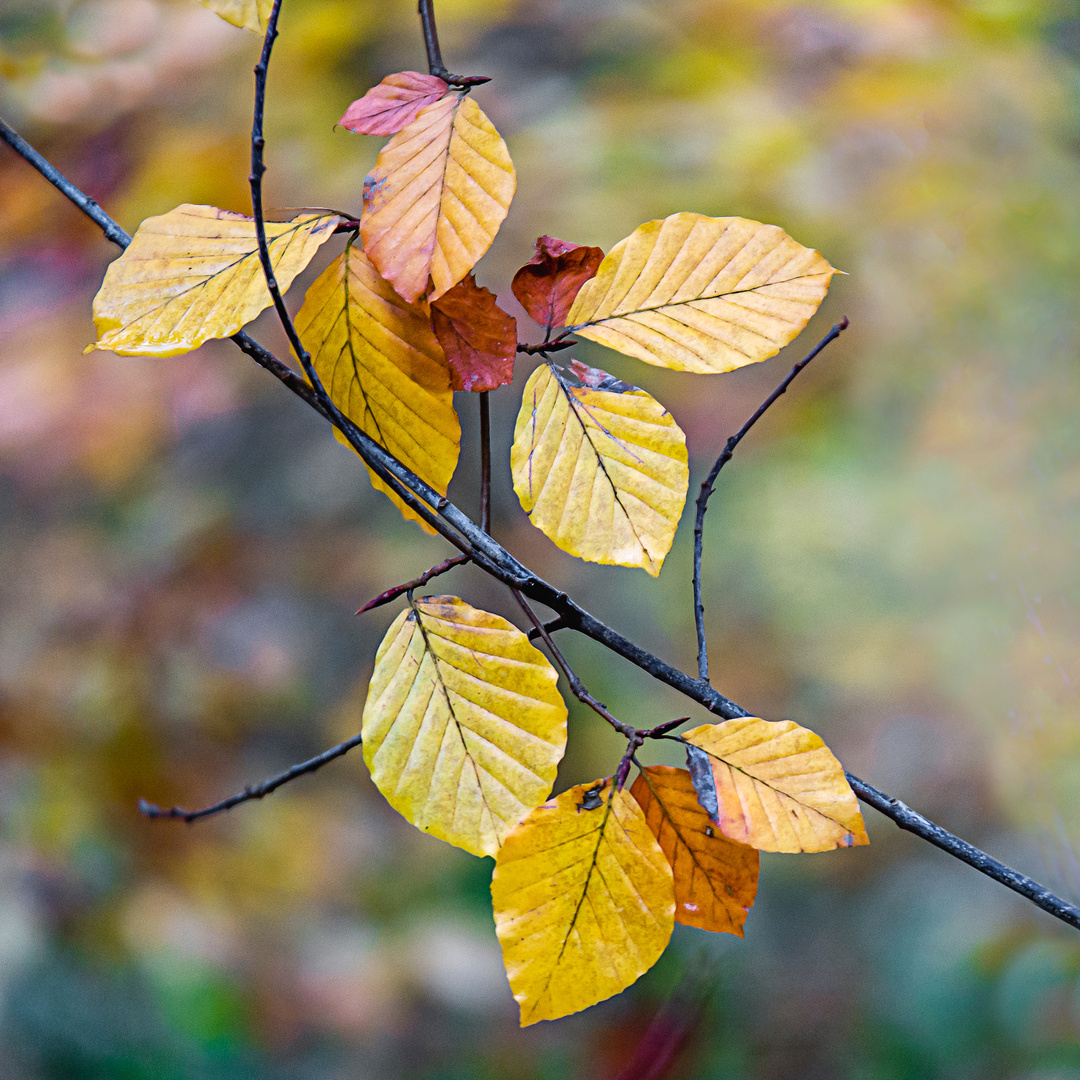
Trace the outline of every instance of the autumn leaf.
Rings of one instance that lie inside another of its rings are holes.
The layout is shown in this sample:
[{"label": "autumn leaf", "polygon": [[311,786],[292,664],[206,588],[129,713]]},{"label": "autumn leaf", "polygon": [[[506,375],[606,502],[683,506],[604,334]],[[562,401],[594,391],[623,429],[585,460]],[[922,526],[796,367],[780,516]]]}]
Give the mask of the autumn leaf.
[{"label": "autumn leaf", "polygon": [[671,868],[637,804],[626,790],[612,792],[610,779],[572,788],[531,812],[507,837],[497,855],[491,888],[496,928],[511,989],[520,1008],[522,1026],[575,1013],[624,990],[653,965],[666,947],[673,929],[675,907]]},{"label": "autumn leaf", "polygon": [[608,252],[596,275],[581,288],[565,321],[573,332],[657,366],[700,373],[723,372],[771,357],[800,332],[825,297],[834,270],[820,254],[799,244],[775,226],[739,218],[713,218],[686,212],[644,224]]},{"label": "autumn leaf", "polygon": [[462,93],[453,93],[423,108],[415,120],[386,143],[365,185],[361,232],[364,250],[379,271],[409,303],[431,290],[430,298],[435,300],[464,278],[490,246],[507,213],[516,185],[515,172],[504,141],[472,98]]},{"label": "autumn leaf", "polygon": [[[458,462],[460,427],[453,405],[449,367],[431,329],[426,305],[409,305],[380,277],[356,243],[352,242],[310,287],[294,323],[330,398],[355,424],[440,493],[445,494]],[[431,528],[374,474],[371,482],[389,496],[405,517],[420,523],[430,533]]]},{"label": "autumn leaf", "polygon": [[546,329],[563,324],[577,294],[583,284],[594,276],[604,257],[601,248],[580,246],[542,235],[536,242],[536,252],[533,258],[518,270],[512,282],[511,290],[533,320]]},{"label": "autumn leaf", "polygon": [[592,562],[641,567],[656,577],[671,546],[684,504],[689,481],[685,436],[663,406],[644,391],[612,379],[611,390],[575,386],[551,364],[543,364],[532,373],[524,390],[510,457],[515,490],[533,524],[565,551]]},{"label": "autumn leaf", "polygon": [[498,386],[512,382],[517,343],[516,320],[497,306],[495,295],[476,284],[474,277],[470,274],[431,305],[432,327],[450,365],[452,389],[477,392],[493,390]]},{"label": "autumn leaf", "polygon": [[360,134],[388,136],[397,133],[414,121],[421,110],[447,94],[450,86],[439,77],[411,71],[390,74],[349,106],[339,122],[340,125]]},{"label": "autumn leaf", "polygon": [[730,840],[714,827],[699,801],[689,771],[663,766],[651,766],[641,770],[630,791],[641,807],[649,827],[673,869],[675,896],[675,922],[711,931],[732,933],[742,938],[744,924],[757,892],[760,855],[754,848]]},{"label": "autumn leaf", "polygon": [[228,23],[261,34],[265,33],[267,22],[273,7],[274,0],[200,0],[205,6],[215,12]]},{"label": "autumn leaf", "polygon": [[[99,339],[91,347],[124,355],[168,357],[192,351],[210,339],[231,337],[272,303],[258,253],[254,219],[207,206],[184,204],[164,215],[145,219],[124,253],[109,266],[92,308]],[[284,293],[343,219],[335,214],[302,213],[290,221],[265,223],[271,261],[280,288]]]},{"label": "autumn leaf", "polygon": [[374,781],[391,805],[417,827],[476,855],[492,855],[516,823],[549,795],[565,747],[567,710],[556,688],[557,673],[520,630],[498,616],[477,609],[455,597],[441,595],[414,602],[391,626],[378,649],[362,720],[364,756]]},{"label": "autumn leaf", "polygon": [[769,722],[759,718],[742,718],[700,727],[686,733],[690,771],[702,805],[727,837],[767,852],[815,852],[869,843],[855,796],[845,778],[843,767],[817,734],[791,721]]}]

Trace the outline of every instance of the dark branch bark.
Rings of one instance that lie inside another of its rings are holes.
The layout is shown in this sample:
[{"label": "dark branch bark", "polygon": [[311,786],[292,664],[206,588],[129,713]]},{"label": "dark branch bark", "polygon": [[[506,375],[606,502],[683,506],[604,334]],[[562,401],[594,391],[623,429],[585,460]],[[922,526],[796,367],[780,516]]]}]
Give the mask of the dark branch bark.
[{"label": "dark branch bark", "polygon": [[[589,637],[720,717],[733,718],[753,715],[714,689],[706,680],[695,679],[643,649],[591,615],[563,593],[527,569],[447,499],[411,473],[404,465],[339,414],[335,417],[297,374],[243,332],[232,337],[239,347],[299,397],[339,428],[368,465],[445,537],[492,576],[555,611],[565,626]],[[945,830],[849,773],[847,778],[858,796],[902,827],[1021,894],[1056,917],[1080,929],[1080,914],[1074,906]],[[113,226],[112,240],[123,247],[130,241],[126,234],[88,198],[23,141],[4,140],[101,227]],[[550,633],[534,621],[536,631],[550,642]],[[1017,883],[1030,883],[1030,889],[1018,887]]]},{"label": "dark branch bark", "polygon": [[210,806],[194,811],[185,810],[179,807],[164,808],[140,799],[138,806],[140,812],[150,819],[179,819],[188,823],[226,811],[242,803],[263,798],[282,786],[301,776],[317,771],[325,765],[348,752],[363,741],[359,734],[305,762],[295,765],[282,773],[259,784],[247,787],[242,791]]},{"label": "dark branch bark", "polygon": [[731,458],[735,449],[743,438],[764,414],[786,391],[793,380],[829,343],[837,338],[850,324],[845,316],[802,361],[797,363],[783,380],[735,435],[731,436],[702,484],[696,503],[693,564],[693,596],[698,655],[698,677],[704,681],[709,681],[709,672],[701,578],[701,566],[703,550],[703,530],[705,513],[716,480],[722,468]]}]

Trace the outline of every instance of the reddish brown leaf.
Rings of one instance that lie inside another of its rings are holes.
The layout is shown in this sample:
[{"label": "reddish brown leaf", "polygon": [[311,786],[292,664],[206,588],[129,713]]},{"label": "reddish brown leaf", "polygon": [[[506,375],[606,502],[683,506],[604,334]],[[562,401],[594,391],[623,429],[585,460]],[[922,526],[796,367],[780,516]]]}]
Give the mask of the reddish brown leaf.
[{"label": "reddish brown leaf", "polygon": [[571,359],[570,366],[572,372],[583,386],[594,389],[622,393],[631,392],[639,388],[620,380],[601,369],[590,367],[575,359]]},{"label": "reddish brown leaf", "polygon": [[449,90],[448,84],[439,77],[408,71],[389,75],[362,97],[351,104],[339,122],[343,126],[357,133],[376,135],[393,135],[410,124],[424,107],[442,98]]},{"label": "reddish brown leaf", "polygon": [[536,255],[518,271],[512,282],[512,290],[519,301],[532,318],[544,328],[562,325],[581,286],[595,275],[604,256],[600,248],[576,245],[544,235],[536,240]]},{"label": "reddish brown leaf", "polygon": [[431,305],[432,325],[450,366],[453,389],[478,392],[490,390],[512,381],[517,342],[516,320],[497,306],[495,295],[476,284],[474,277],[470,274]]}]

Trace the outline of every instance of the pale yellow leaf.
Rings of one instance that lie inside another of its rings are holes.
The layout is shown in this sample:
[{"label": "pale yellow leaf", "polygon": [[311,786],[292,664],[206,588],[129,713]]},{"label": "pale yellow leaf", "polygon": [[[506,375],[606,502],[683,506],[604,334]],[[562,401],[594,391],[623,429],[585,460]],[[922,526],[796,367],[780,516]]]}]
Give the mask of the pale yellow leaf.
[{"label": "pale yellow leaf", "polygon": [[717,218],[686,212],[644,224],[608,252],[596,275],[582,286],[567,317],[567,325],[575,333],[657,366],[700,373],[723,372],[771,357],[801,331],[825,297],[834,270],[818,252],[800,245],[778,227],[740,218]]},{"label": "pale yellow leaf", "polygon": [[366,183],[361,228],[364,250],[380,273],[410,303],[429,291],[429,277],[432,282],[430,299],[436,299],[464,278],[490,246],[507,213],[516,187],[515,171],[504,141],[474,100],[465,94],[453,93],[424,108],[414,121],[386,142]]},{"label": "pale yellow leaf", "polygon": [[[92,308],[99,340],[91,347],[127,355],[168,357],[194,350],[210,339],[231,337],[272,303],[259,259],[254,219],[212,207],[184,204],[166,214],[144,220],[126,251],[108,267]],[[342,220],[337,214],[304,212],[289,222],[265,223],[272,265],[281,291],[285,292]]]},{"label": "pale yellow leaf", "polygon": [[605,390],[574,386],[564,374],[545,362],[535,370],[525,386],[510,459],[515,491],[534,525],[566,552],[593,562],[641,567],[656,577],[671,546],[685,502],[688,482],[686,438],[664,407],[641,389]]},{"label": "pale yellow leaf", "polygon": [[362,718],[363,753],[374,781],[389,803],[417,827],[477,855],[493,855],[513,825],[548,796],[565,749],[567,709],[556,688],[557,673],[522,632],[500,617],[474,608],[456,597],[443,596],[417,601],[394,622],[379,648]]},{"label": "pale yellow leaf", "polygon": [[[699,796],[726,837],[767,852],[815,852],[869,843],[856,798],[845,777],[843,767],[817,734],[791,721],[769,722],[759,718],[742,718],[696,728],[683,737],[700,751],[690,751],[691,770]],[[705,757],[709,769],[696,767]]]},{"label": "pale yellow leaf", "polygon": [[640,805],[650,828],[673,869],[677,922],[715,932],[727,932],[742,937],[744,924],[757,892],[760,856],[754,848],[728,839],[712,823],[700,803],[688,771],[664,766],[642,768],[631,789],[631,793]]},{"label": "pale yellow leaf", "polygon": [[267,24],[273,5],[273,0],[200,0],[203,4],[231,24],[260,34],[265,33]]},{"label": "pale yellow leaf", "polygon": [[625,989],[657,962],[672,935],[675,903],[672,870],[635,800],[625,790],[611,793],[611,779],[572,788],[532,812],[511,832],[498,853],[491,888],[496,927],[512,992],[519,1004],[522,1026],[580,1011]]},{"label": "pale yellow leaf", "polygon": [[[347,417],[423,480],[445,495],[459,458],[460,426],[454,410],[449,367],[432,329],[426,304],[407,304],[374,269],[357,244],[349,242],[345,250],[310,287],[294,324],[330,397]],[[419,522],[430,533],[429,527],[371,472],[372,484],[386,492],[406,517]]]}]

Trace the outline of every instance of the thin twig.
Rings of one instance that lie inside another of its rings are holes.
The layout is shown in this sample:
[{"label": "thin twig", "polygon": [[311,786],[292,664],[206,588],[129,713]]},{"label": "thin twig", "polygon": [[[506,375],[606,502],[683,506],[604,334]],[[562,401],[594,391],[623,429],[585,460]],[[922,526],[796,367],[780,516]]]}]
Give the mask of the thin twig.
[{"label": "thin twig", "polygon": [[[304,380],[243,331],[231,340],[289,389],[340,429],[367,465],[428,522],[491,576],[555,611],[563,627],[582,633],[723,719],[753,715],[700,678],[694,678],[643,649],[590,614],[565,594],[529,570],[457,508],[351,423],[334,417]],[[1080,928],[1070,913],[1076,908],[1033,881],[1030,892],[1014,887],[990,869],[997,864],[991,857],[849,773],[847,778],[858,796],[900,826],[1018,892],[1057,918]],[[126,234],[106,214],[94,212],[92,201],[50,166],[46,172],[37,162],[45,160],[23,141],[4,140],[104,230],[109,222],[114,228],[111,240],[126,247]],[[544,625],[533,621],[538,633],[551,648],[551,637]],[[1010,871],[1017,879],[1032,880]]]},{"label": "thin twig", "polygon": [[487,76],[457,76],[450,73],[446,68],[442,58],[432,0],[419,0],[418,7],[429,67],[429,74],[442,79],[453,86],[466,88],[492,81]]},{"label": "thin twig", "polygon": [[547,353],[569,349],[578,343],[576,341],[565,341],[554,343],[543,343],[535,345],[527,345],[518,341],[516,350],[518,354],[535,355],[539,354],[546,357]]},{"label": "thin twig", "polygon": [[632,725],[619,720],[610,713],[606,706],[587,691],[580,679],[570,666],[548,633],[543,623],[519,590],[511,588],[511,592],[532,623],[566,678],[575,697],[595,711],[617,731],[632,740],[640,734]]},{"label": "thin twig", "polygon": [[490,534],[491,504],[490,492],[491,478],[490,427],[489,392],[484,391],[479,394],[480,432],[480,464],[481,468],[480,513],[479,525],[483,532]]},{"label": "thin twig", "polygon": [[803,360],[799,361],[782,381],[735,435],[731,436],[702,484],[696,503],[696,514],[694,536],[693,575],[693,600],[698,652],[698,678],[704,682],[709,682],[709,670],[701,579],[701,568],[703,549],[703,527],[707,505],[719,473],[743,438],[763,415],[785,392],[796,377],[827,345],[838,337],[849,325],[849,320],[844,316]]},{"label": "thin twig", "polygon": [[359,734],[303,763],[295,765],[284,772],[259,784],[246,787],[242,791],[203,809],[189,811],[178,807],[164,808],[140,799],[138,805],[139,811],[150,819],[179,819],[188,823],[226,811],[242,803],[263,798],[282,786],[303,775],[312,773],[361,744],[363,738]]},{"label": "thin twig", "polygon": [[359,615],[384,605],[413,590],[422,587],[434,578],[456,567],[470,561],[470,557],[466,555],[459,555],[447,559],[410,581],[387,590],[370,601],[355,613]]}]

